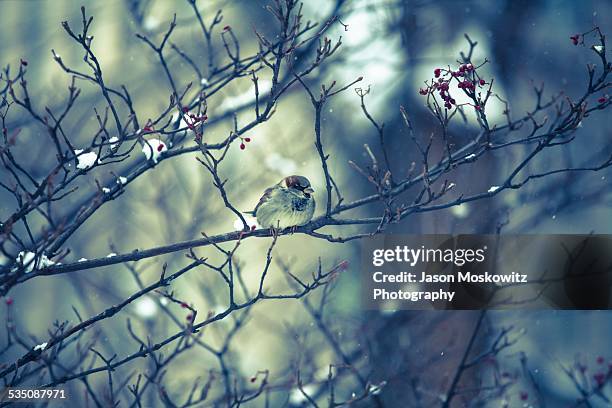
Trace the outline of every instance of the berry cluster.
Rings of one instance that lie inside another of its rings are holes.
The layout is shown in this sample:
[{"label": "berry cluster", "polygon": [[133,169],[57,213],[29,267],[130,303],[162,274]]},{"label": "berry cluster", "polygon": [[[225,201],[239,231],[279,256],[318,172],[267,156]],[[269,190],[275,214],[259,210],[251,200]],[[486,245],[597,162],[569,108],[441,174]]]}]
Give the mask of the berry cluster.
[{"label": "berry cluster", "polygon": [[[594,381],[594,387],[602,387],[605,385],[609,378],[612,378],[612,359],[606,366],[607,359],[602,356],[598,356],[595,361],[596,363],[594,370],[596,372],[591,376]],[[587,372],[589,371],[589,367],[586,363],[576,362],[575,367],[580,373],[588,377]]]},{"label": "berry cluster", "polygon": [[242,141],[240,145],[240,149],[243,150],[246,148],[245,142],[247,143],[251,141],[251,138],[247,137],[243,138],[242,137]]},{"label": "berry cluster", "polygon": [[602,356],[598,356],[596,359],[597,367],[597,372],[593,376],[594,381],[598,387],[602,387],[606,382],[611,375],[612,377],[612,361],[609,361],[607,365],[607,373],[606,370],[606,364],[605,364],[607,360]]},{"label": "berry cluster", "polygon": [[[433,72],[434,78],[429,86],[419,89],[420,94],[425,96],[430,94],[435,95],[436,91],[443,101],[445,109],[452,109],[453,105],[456,105],[456,101],[451,95],[449,90],[451,82],[456,80],[458,88],[464,90],[471,98],[475,100],[475,91],[478,86],[482,87],[488,83],[485,80],[478,77],[476,73],[476,69],[472,63],[466,63],[460,65],[456,70],[439,68],[435,68]],[[481,110],[480,104],[474,104],[475,110]]]},{"label": "berry cluster", "polygon": [[193,112],[189,112],[189,108],[188,107],[184,107],[183,106],[182,111],[184,115],[185,122],[190,130],[195,131],[195,126],[200,123],[205,122],[208,118],[206,114],[201,115],[197,115]]}]

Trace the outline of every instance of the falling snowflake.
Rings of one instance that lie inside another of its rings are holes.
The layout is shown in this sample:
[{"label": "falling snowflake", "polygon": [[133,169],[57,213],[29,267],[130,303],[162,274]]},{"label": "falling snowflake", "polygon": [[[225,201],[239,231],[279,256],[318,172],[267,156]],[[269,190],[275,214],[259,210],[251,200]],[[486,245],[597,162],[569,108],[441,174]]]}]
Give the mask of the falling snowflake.
[{"label": "falling snowflake", "polygon": [[145,18],[143,23],[143,27],[147,32],[151,32],[155,30],[159,27],[160,23],[159,19],[153,16],[150,15]]},{"label": "falling snowflake", "polygon": [[269,169],[277,171],[280,174],[293,174],[297,168],[296,163],[292,160],[282,156],[275,152],[273,152],[267,155],[266,154],[265,164]]},{"label": "falling snowflake", "polygon": [[149,296],[145,296],[134,302],[135,313],[141,317],[147,319],[151,318],[155,316],[158,310],[157,302]]}]

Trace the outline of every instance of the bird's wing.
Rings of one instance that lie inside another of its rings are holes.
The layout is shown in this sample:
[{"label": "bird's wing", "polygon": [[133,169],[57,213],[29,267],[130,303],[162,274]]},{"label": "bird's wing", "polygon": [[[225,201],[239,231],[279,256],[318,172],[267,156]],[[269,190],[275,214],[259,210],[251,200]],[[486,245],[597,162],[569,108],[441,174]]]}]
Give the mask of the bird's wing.
[{"label": "bird's wing", "polygon": [[274,187],[271,187],[266,189],[252,213],[255,215],[260,206],[270,200]]}]

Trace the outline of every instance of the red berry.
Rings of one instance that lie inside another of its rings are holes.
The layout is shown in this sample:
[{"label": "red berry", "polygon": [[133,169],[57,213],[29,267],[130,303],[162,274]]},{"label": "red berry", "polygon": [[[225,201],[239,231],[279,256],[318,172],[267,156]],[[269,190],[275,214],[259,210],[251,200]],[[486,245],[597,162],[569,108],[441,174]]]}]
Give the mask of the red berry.
[{"label": "red berry", "polygon": [[601,97],[598,99],[598,103],[602,104],[606,102],[607,100],[607,98],[605,97]]},{"label": "red berry", "polygon": [[439,78],[441,73],[441,69],[440,68],[436,68],[434,71],[434,76],[437,78]]},{"label": "red berry", "polygon": [[605,380],[606,377],[604,373],[598,373],[593,376],[593,377],[596,382],[598,386],[602,386],[604,384]]},{"label": "red berry", "polygon": [[186,302],[181,302],[181,307],[183,308],[187,308],[188,306]]},{"label": "red berry", "polygon": [[471,63],[467,63],[469,64],[466,64],[465,69],[468,71],[470,71],[474,69],[473,65]]},{"label": "red berry", "polygon": [[482,109],[482,107],[478,105],[476,105],[475,108],[477,111],[481,111]]},{"label": "red berry", "polygon": [[162,143],[160,143],[157,147],[157,151],[160,152],[162,152],[163,148],[164,150],[165,145]]},{"label": "red berry", "polygon": [[11,306],[14,302],[13,298],[9,297],[8,296],[5,300],[5,302],[7,306]]},{"label": "red berry", "polygon": [[251,383],[254,383],[256,381],[256,377],[251,377],[250,380]]},{"label": "red berry", "polygon": [[243,140],[246,142],[250,142],[252,140],[248,137],[247,137]]},{"label": "red berry", "polygon": [[474,89],[475,87],[474,83],[470,82],[472,81],[465,80],[464,83],[464,87],[468,89]]},{"label": "red berry", "polygon": [[193,318],[194,317],[190,314],[189,313],[186,317],[187,322],[188,321],[191,321]]},{"label": "red berry", "polygon": [[20,60],[21,65],[26,66],[28,65],[28,61],[23,59]]},{"label": "red berry", "polygon": [[252,225],[251,227],[251,231],[257,230],[255,229],[257,228],[256,225]]},{"label": "red berry", "polygon": [[479,84],[482,86],[484,86],[486,83],[487,82],[483,79],[480,79]]},{"label": "red berry", "polygon": [[225,25],[227,26],[224,26],[223,30],[226,31],[232,30],[231,29],[231,27],[229,25]]},{"label": "red berry", "polygon": [[182,108],[182,112],[185,113],[187,113],[189,110],[190,109],[186,106]]},{"label": "red berry", "polygon": [[419,94],[423,95],[427,95],[428,93],[427,89],[420,88],[419,90]]},{"label": "red berry", "polygon": [[240,149],[243,150],[246,148],[246,145],[243,143],[240,144]]}]

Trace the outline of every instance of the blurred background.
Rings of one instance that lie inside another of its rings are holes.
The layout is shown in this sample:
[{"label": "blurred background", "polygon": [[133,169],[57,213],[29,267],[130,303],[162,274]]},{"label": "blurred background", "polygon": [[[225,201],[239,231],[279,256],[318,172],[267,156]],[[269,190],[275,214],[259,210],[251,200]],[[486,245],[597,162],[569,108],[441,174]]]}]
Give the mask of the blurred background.
[{"label": "blurred background", "polygon": [[[495,91],[509,101],[512,113],[518,116],[535,107],[534,84],[545,82],[545,99],[561,91],[573,97],[583,94],[587,81],[586,63],[595,63],[595,54],[572,44],[569,37],[600,25],[604,33],[611,31],[612,3],[608,1],[547,1],[305,0],[304,18],[320,22],[337,13],[344,25],[334,24],[327,35],[332,38],[342,37],[342,48],[307,80],[314,90],[323,82],[347,83],[362,75],[361,88],[371,87],[365,103],[377,121],[384,122],[394,174],[406,175],[417,156],[398,111],[400,104],[407,109],[420,135],[439,134],[440,130],[418,90],[437,67],[455,63],[466,46],[464,32],[478,43],[473,60],[490,60],[485,70],[496,82]],[[348,355],[358,355],[354,363],[372,383],[386,382],[378,398],[387,406],[417,406],[419,398],[434,400],[444,394],[478,317],[478,312],[368,312],[361,310],[359,298],[359,242],[336,244],[299,234],[281,237],[274,250],[275,261],[266,284],[276,293],[289,290],[281,265],[288,265],[295,274],[308,278],[320,262],[328,269],[347,259],[350,265],[334,284],[326,309],[327,334],[322,334],[305,303],[292,300],[264,302],[253,307],[230,343],[226,364],[241,387],[260,370],[269,370],[272,381],[289,380],[301,366],[305,383],[317,384],[327,378],[329,365],[341,362],[336,345]],[[168,51],[168,62],[179,87],[207,81],[207,49],[190,4],[182,0],[139,0],[76,1],[1,0],[0,7],[0,64],[16,67],[25,59],[32,102],[40,109],[57,107],[66,101],[70,78],[51,57],[53,48],[68,66],[84,68],[81,50],[60,27],[64,19],[78,27],[82,4],[93,17],[93,46],[109,86],[127,85],[141,122],[159,115],[168,105],[170,90],[155,53],[134,35],[139,32],[159,41],[176,12],[178,25],[171,38],[201,67],[201,77],[175,53]],[[64,245],[71,250],[65,263],[173,243],[240,229],[236,216],[223,205],[207,171],[195,160],[196,152],[166,160],[129,185],[125,193],[96,212]],[[499,328],[511,326],[522,331],[519,340],[494,362],[518,380],[507,392],[506,406],[568,406],[579,394],[561,366],[583,361],[594,374],[598,357],[611,358],[612,316],[609,311],[489,311],[477,346],[485,349]],[[403,233],[494,233],[499,224],[508,222],[502,233],[612,233],[610,170],[548,177],[488,200],[412,216],[386,231]],[[320,215],[326,187],[313,141],[314,110],[304,89],[294,85],[280,100],[274,116],[245,135],[252,140],[243,151],[233,145],[220,169],[231,202],[241,211],[252,210],[264,190],[290,174],[302,174],[312,181]],[[157,279],[165,262],[174,271],[187,263],[183,253],[29,281],[11,291],[13,320],[26,338],[43,340],[54,321],[74,320],[73,306],[84,316],[95,315]],[[322,118],[325,149],[331,155],[330,170],[348,202],[376,192],[348,163],[368,164],[364,143],[376,150],[378,134],[361,112],[359,97],[350,89],[327,104]],[[161,295],[140,298],[118,315],[93,327],[99,352],[124,356],[139,349],[125,327],[127,318],[140,335],[158,341],[178,331],[176,323],[163,312]],[[255,30],[273,37],[275,26],[264,0],[198,1],[203,20],[210,22],[218,8],[240,42],[243,56],[258,52]],[[611,116],[602,110],[585,119],[575,142],[563,149],[544,153],[531,169],[540,171],[606,157],[609,153]],[[225,139],[233,127],[232,114],[243,124],[252,119],[253,82],[247,76],[231,82],[208,100],[208,118],[228,118],[205,128],[203,138],[208,144]],[[56,161],[44,129],[16,108],[7,119],[11,129],[21,129],[14,151],[34,177],[44,177]],[[174,295],[193,304],[201,316],[227,308],[226,283],[209,271],[197,269],[173,284]],[[457,194],[473,194],[498,184],[516,161],[504,154],[489,156],[453,175]],[[216,356],[199,347],[180,355],[162,382],[170,394],[185,395],[195,378],[220,369]],[[97,87],[80,81],[82,92],[66,128],[76,146],[87,146],[98,123],[92,110],[105,104]],[[145,158],[137,148],[126,161],[94,170],[83,179],[81,189],[66,200],[66,211],[79,206],[97,187],[108,185]],[[248,239],[241,246],[236,259],[247,286],[257,288],[271,239]],[[451,129],[452,142],[462,146],[478,132],[478,125],[469,114],[466,122],[457,121]],[[144,358],[120,368],[118,384],[134,384],[136,374],[154,369]],[[221,346],[234,321],[229,317],[207,328],[203,339]],[[305,402],[292,386],[271,395],[271,406],[299,406]],[[0,193],[0,218],[5,219],[15,210],[15,202],[3,189]],[[359,392],[358,381],[350,377],[337,388],[342,399]],[[503,104],[496,102],[487,108],[491,122],[504,124]],[[220,260],[218,251],[208,247],[194,251],[212,262]],[[378,217],[383,209],[375,204],[354,214]],[[102,374],[91,377],[92,386],[104,393],[106,377]],[[487,369],[466,376],[476,385],[486,381]],[[2,363],[11,362],[24,352],[18,349],[2,356]],[[344,235],[367,228],[350,227],[325,231]],[[270,88],[269,72],[260,74],[260,89]],[[45,220],[32,218],[33,231],[40,232]],[[218,35],[212,39],[220,55],[224,47]],[[526,369],[541,389],[537,390],[524,375]],[[608,402],[595,398],[592,406],[610,406]],[[188,314],[175,305],[170,305],[179,317]],[[125,407],[130,405],[129,393],[123,389]],[[149,397],[150,407],[160,404],[154,395]],[[320,294],[312,295],[312,305],[320,301]],[[246,406],[264,406],[262,401],[255,401]]]}]

